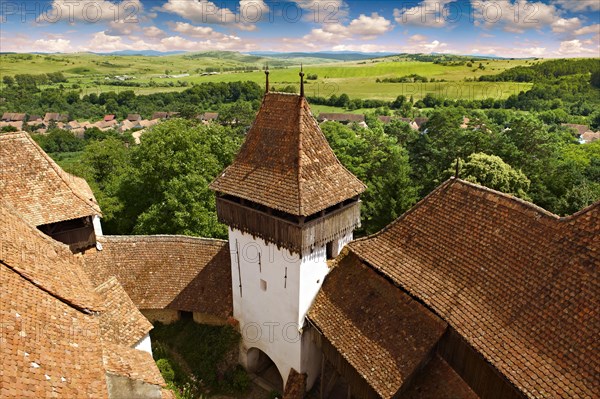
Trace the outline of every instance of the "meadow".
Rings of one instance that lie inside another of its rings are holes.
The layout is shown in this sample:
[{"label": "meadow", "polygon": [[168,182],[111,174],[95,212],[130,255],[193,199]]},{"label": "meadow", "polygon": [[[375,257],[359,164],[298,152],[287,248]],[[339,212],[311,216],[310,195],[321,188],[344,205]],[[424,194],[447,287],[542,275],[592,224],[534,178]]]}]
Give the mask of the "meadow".
[{"label": "meadow", "polygon": [[[303,63],[306,75],[316,75],[316,79],[306,80],[305,90],[307,95],[327,97],[345,93],[351,98],[393,100],[399,95],[412,96],[416,101],[429,93],[453,99],[480,99],[487,98],[502,99],[530,88],[531,84],[520,84],[505,82],[476,82],[479,76],[497,74],[514,66],[534,64],[535,60],[480,60],[440,63],[414,61],[409,58],[397,56],[369,60],[344,62],[314,57],[307,57],[286,59],[261,57],[231,52],[205,52],[154,57],[148,56],[121,56],[99,55],[86,53],[45,55],[35,54],[0,54],[0,75],[31,74],[62,72],[68,79],[66,86],[78,89],[82,95],[102,92],[132,90],[137,94],[147,94],[161,92],[181,91],[190,85],[211,82],[251,81],[264,84],[264,73],[259,70],[241,71],[241,69],[261,69],[268,63],[271,70],[270,84],[278,89],[287,86],[299,87],[299,64]],[[413,74],[420,75],[436,82],[420,83],[377,83],[376,79],[395,78]],[[110,85],[106,78],[125,75],[133,76],[132,83],[143,87]],[[175,75],[190,74],[179,78],[165,78],[164,75]],[[202,75],[202,73],[218,71],[217,75]]]}]

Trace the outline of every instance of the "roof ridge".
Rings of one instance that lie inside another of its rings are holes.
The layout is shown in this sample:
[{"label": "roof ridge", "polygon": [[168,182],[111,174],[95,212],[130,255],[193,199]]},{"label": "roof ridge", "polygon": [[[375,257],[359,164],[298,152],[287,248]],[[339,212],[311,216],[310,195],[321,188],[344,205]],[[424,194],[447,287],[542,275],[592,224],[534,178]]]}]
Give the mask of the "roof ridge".
[{"label": "roof ridge", "polygon": [[541,213],[556,220],[560,219],[560,216],[553,213],[531,202],[525,200],[516,196],[492,189],[476,183],[470,182],[456,177],[456,181],[465,185],[484,191],[491,193],[499,197],[517,202],[533,210]]},{"label": "roof ridge", "polygon": [[157,235],[103,235],[98,237],[99,241],[159,241],[163,240],[166,241],[190,241],[216,243],[228,243],[228,240],[206,237],[202,237],[182,235],[177,235],[159,234]]},{"label": "roof ridge", "polygon": [[298,214],[303,214],[302,188],[303,184],[302,179],[302,163],[303,147],[302,143],[303,139],[303,131],[302,127],[304,112],[303,113],[304,105],[304,97],[299,96],[298,119],[298,132],[299,130],[298,139],[297,178],[296,178],[298,185]]},{"label": "roof ridge", "polygon": [[451,177],[433,190],[400,216],[391,222],[382,229],[372,234],[362,237],[353,240],[350,244],[357,242],[365,241],[369,239],[374,238],[382,234],[386,231],[390,229],[395,225],[419,208],[432,196],[436,193],[444,188],[453,184],[457,179]]},{"label": "roof ridge", "polygon": [[67,178],[66,179],[65,174],[70,176],[79,178],[85,180],[85,179],[79,177],[71,174],[63,170],[35,141],[27,132],[16,132],[21,134],[21,136],[26,137],[42,155],[42,156],[58,176],[67,186],[72,193],[78,198],[83,201],[85,205],[89,207],[100,215],[102,215],[101,211],[98,205],[94,203],[90,204],[90,200],[83,197]]},{"label": "roof ridge", "polygon": [[19,267],[15,267],[11,265],[0,259],[0,265],[4,266],[8,269],[12,271],[31,284],[47,294],[78,311],[87,315],[91,315],[104,309],[98,308],[91,310],[85,307],[76,304],[70,300],[54,292],[50,289],[45,287],[42,283],[37,281],[32,277],[28,276],[26,272]]},{"label": "roof ridge", "polygon": [[498,191],[493,189],[452,176],[428,194],[403,214],[379,231],[367,236],[355,239],[353,242],[363,241],[372,238],[376,237],[391,228],[400,221],[420,207],[432,196],[439,191],[454,184],[460,184],[485,192],[492,194],[498,197],[518,203],[530,210],[540,213],[544,216],[552,220],[559,221],[566,220],[570,218],[575,217],[589,208],[592,208],[596,205],[600,205],[600,201],[596,204],[590,205],[589,207],[574,214],[566,217],[561,217],[535,204],[512,195]]},{"label": "roof ridge", "polygon": [[95,291],[97,292],[102,289],[106,287],[115,282],[118,284],[120,284],[117,279],[116,276],[112,275],[108,278],[108,279],[94,288]]},{"label": "roof ridge", "polygon": [[564,222],[580,218],[583,215],[591,211],[596,208],[600,208],[600,201],[598,201],[570,215],[565,215],[567,216],[560,217],[560,221],[564,221]]}]

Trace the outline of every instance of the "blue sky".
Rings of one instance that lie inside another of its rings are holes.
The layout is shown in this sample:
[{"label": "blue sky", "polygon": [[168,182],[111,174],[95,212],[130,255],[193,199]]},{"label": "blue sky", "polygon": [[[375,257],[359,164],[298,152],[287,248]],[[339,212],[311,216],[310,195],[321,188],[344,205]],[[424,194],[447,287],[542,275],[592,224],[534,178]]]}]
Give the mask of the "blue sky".
[{"label": "blue sky", "polygon": [[1,0],[0,9],[0,51],[33,52],[72,52],[83,51],[106,52],[129,49],[166,51],[179,50],[193,51],[214,50],[258,51],[321,51],[410,52],[496,55],[510,57],[600,57],[600,0],[437,0],[383,1],[303,0],[287,1],[249,0],[234,1],[178,0],[65,0],[23,1]]}]

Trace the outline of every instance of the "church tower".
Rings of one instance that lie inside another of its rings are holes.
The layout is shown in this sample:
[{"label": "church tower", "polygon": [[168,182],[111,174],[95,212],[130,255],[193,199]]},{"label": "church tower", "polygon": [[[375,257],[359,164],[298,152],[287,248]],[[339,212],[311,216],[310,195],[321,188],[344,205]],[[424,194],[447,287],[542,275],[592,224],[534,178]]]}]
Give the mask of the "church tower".
[{"label": "church tower", "polygon": [[305,317],[329,270],[327,260],[336,256],[347,242],[352,240],[353,231],[360,223],[360,195],[365,189],[364,184],[340,164],[326,140],[305,99],[301,72],[301,94],[269,93],[268,85],[258,113],[244,143],[232,164],[221,173],[210,186],[217,194],[217,210],[219,220],[228,226],[231,257],[234,317],[239,321],[243,340],[239,362],[251,371],[265,354],[273,361],[285,383],[291,368],[308,375],[308,388],[312,385],[317,375],[321,360],[307,334],[303,334]]}]

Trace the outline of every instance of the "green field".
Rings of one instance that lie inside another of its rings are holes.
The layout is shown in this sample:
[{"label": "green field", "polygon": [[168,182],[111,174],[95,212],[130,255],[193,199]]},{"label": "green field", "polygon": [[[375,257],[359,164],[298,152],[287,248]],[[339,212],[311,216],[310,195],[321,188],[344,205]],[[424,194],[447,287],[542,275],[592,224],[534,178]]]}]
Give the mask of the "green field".
[{"label": "green field", "polygon": [[[270,83],[278,89],[288,85],[299,86],[298,66],[302,61],[306,74],[317,74],[317,80],[308,80],[305,87],[306,95],[327,97],[347,93],[351,98],[392,100],[401,94],[416,100],[430,93],[456,99],[504,98],[529,89],[531,84],[472,82],[482,75],[498,74],[506,69],[521,65],[530,65],[535,61],[527,60],[475,60],[472,65],[447,65],[409,60],[401,57],[388,57],[374,60],[343,62],[316,58],[278,59],[253,56],[230,52],[207,52],[201,53],[154,57],[148,56],[105,56],[86,53],[49,55],[23,54],[0,54],[0,76],[24,73],[37,74],[52,72],[63,72],[68,79],[67,87],[77,87],[83,95],[96,92],[133,90],[137,94],[186,90],[181,84],[186,81],[188,85],[209,82],[252,81],[264,84],[264,74],[260,71],[227,71],[227,69],[248,67],[259,68],[268,63],[271,69]],[[429,83],[377,83],[376,79],[401,77],[413,74],[420,75],[437,81]],[[147,87],[131,87],[106,84],[106,79],[117,75],[127,75],[135,77],[131,81]],[[167,71],[170,75],[185,74],[190,76],[178,78],[163,78]],[[205,71],[222,71],[215,75],[201,76]],[[480,61],[484,69],[478,68]]]}]

